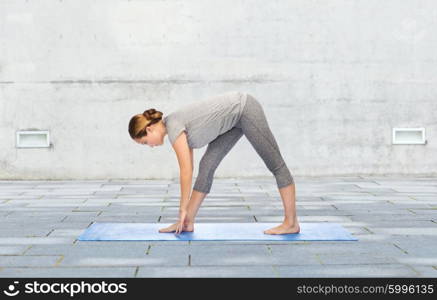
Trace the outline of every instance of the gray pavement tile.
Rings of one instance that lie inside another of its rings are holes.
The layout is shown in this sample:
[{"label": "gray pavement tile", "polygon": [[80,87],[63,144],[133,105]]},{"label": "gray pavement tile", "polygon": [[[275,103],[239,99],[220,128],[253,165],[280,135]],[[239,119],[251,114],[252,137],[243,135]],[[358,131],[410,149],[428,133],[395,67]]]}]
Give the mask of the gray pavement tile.
[{"label": "gray pavement tile", "polygon": [[145,211],[160,210],[163,208],[161,207],[170,206],[177,206],[180,204],[166,203],[165,202],[159,203],[135,202],[122,202],[118,203],[114,202],[108,202],[103,209],[103,211],[116,211],[121,209],[126,210]]},{"label": "gray pavement tile", "polygon": [[[180,191],[177,193],[171,194],[167,192],[169,191],[159,191],[161,192],[149,193],[136,193],[118,192],[113,195],[115,195],[117,199],[124,199],[128,200],[130,199],[134,200],[137,199],[148,200],[146,199],[155,200],[164,200],[172,197],[176,198],[180,197]],[[112,195],[108,193],[108,196]]]},{"label": "gray pavement tile", "polygon": [[85,228],[77,229],[52,229],[47,235],[47,236],[54,237],[76,237],[76,238],[82,234],[86,229],[86,226]]},{"label": "gray pavement tile", "polygon": [[45,237],[0,237],[0,245],[20,245],[41,244],[71,244],[77,239],[73,237],[47,237],[43,236]]},{"label": "gray pavement tile", "polygon": [[84,222],[73,222],[69,223],[65,222],[53,222],[42,220],[41,221],[30,219],[31,220],[24,219],[17,222],[15,221],[2,221],[2,229],[10,229],[27,228],[32,226],[36,228],[51,229],[55,228],[59,229],[66,228],[70,229],[84,228],[88,226],[91,222],[88,221]]},{"label": "gray pavement tile", "polygon": [[83,204],[85,205],[76,206],[73,211],[78,212],[99,212],[104,211],[105,207],[107,207],[108,206],[103,206],[93,205]]},{"label": "gray pavement tile", "polygon": [[153,214],[149,215],[126,215],[122,216],[110,215],[104,215],[95,217],[90,221],[97,222],[104,222],[115,223],[119,222],[124,223],[153,223],[157,222],[159,218],[159,214]]},{"label": "gray pavement tile", "polygon": [[[389,194],[391,193],[384,194],[385,196],[389,195],[393,197],[406,196],[412,198],[414,198],[418,196],[435,196],[436,193],[430,192],[421,192],[423,193],[415,192],[396,192],[398,193]],[[380,195],[375,195],[378,196]],[[382,197],[382,194],[381,195]]]},{"label": "gray pavement tile", "polygon": [[25,237],[42,236],[46,236],[50,233],[51,229],[38,228],[32,227],[26,227],[28,228],[8,229],[0,228],[0,237],[4,238],[7,237]]},{"label": "gray pavement tile", "polygon": [[100,217],[126,217],[130,216],[135,217],[155,217],[161,215],[167,215],[171,216],[173,215],[177,215],[177,213],[164,213],[161,211],[154,210],[148,211],[136,211],[133,209],[129,209],[131,210],[120,210],[119,212],[115,211],[103,211],[97,216]]},{"label": "gray pavement tile", "polygon": [[71,196],[65,195],[66,196],[53,195],[55,196],[49,195],[45,195],[42,197],[47,198],[66,199],[115,199],[117,198],[117,194],[112,194],[114,195],[108,194],[110,195],[97,195],[93,194],[94,195]]},{"label": "gray pavement tile", "polygon": [[33,187],[33,188],[38,189],[68,189],[70,190],[74,188],[94,189],[98,189],[102,187],[104,185],[100,183],[77,183],[71,182],[73,183],[58,182],[60,183],[54,183],[38,184],[34,186]]},{"label": "gray pavement tile", "polygon": [[[221,212],[219,211],[216,212],[212,211],[207,211],[200,209],[199,210],[197,215],[197,219],[199,217],[205,217],[203,218],[212,217],[210,218],[219,217],[225,217],[242,218],[246,218],[251,217],[254,215],[283,215],[283,212],[270,211],[266,211],[260,212],[248,210],[245,211],[241,210]],[[170,217],[173,216],[177,216],[177,213],[168,213],[166,214],[162,214],[160,215]]]},{"label": "gray pavement tile", "polygon": [[388,175],[386,176],[371,176],[367,177],[367,178],[379,183],[384,184],[402,184],[407,185],[412,183],[424,185],[429,184],[435,184],[436,180],[436,178],[431,176],[422,177],[418,175],[406,176],[402,176]]},{"label": "gray pavement tile", "polygon": [[[155,207],[161,208],[167,204],[145,204],[129,203],[125,203],[121,206],[118,206],[118,212],[119,211],[122,210],[127,211],[125,212],[132,211],[143,211],[145,212],[156,211]],[[79,207],[78,207],[74,210],[84,210],[88,209],[97,210],[104,212],[106,212],[117,211],[116,209],[108,210],[108,208],[113,206],[113,203],[108,203],[107,205],[103,206],[89,204]]]},{"label": "gray pavement tile", "polygon": [[205,245],[199,245],[191,244],[190,252],[191,254],[191,265],[195,266],[212,265],[222,266],[227,265],[255,265],[296,264],[319,264],[319,262],[314,255],[309,254],[299,258],[295,256],[288,254],[284,256],[278,255],[272,255],[265,246],[251,244],[241,245],[232,245],[228,244],[224,245],[215,245],[213,248]]},{"label": "gray pavement tile", "polygon": [[332,182],[345,181],[343,182],[355,181],[364,180],[363,176],[360,176],[350,175],[348,176],[335,176],[334,178],[330,177],[320,176],[299,176],[298,180],[314,182]]},{"label": "gray pavement tile", "polygon": [[243,201],[205,201],[205,199],[201,206],[201,208],[226,207],[231,208],[235,208],[246,207],[250,205],[264,205],[266,204],[258,203],[247,203]]},{"label": "gray pavement tile", "polygon": [[375,197],[376,198],[379,200],[384,200],[388,201],[395,202],[403,203],[407,201],[414,201],[419,203],[422,202],[427,202],[432,199],[426,197],[422,198],[423,197],[417,198],[410,195],[400,196],[398,195],[400,194],[394,194],[392,195],[391,195]]},{"label": "gray pavement tile", "polygon": [[357,181],[353,182],[354,184],[363,189],[365,189],[371,187],[376,187],[380,186],[380,184],[374,181],[366,181],[362,180],[364,181]]},{"label": "gray pavement tile", "polygon": [[64,217],[68,215],[71,216],[90,216],[94,216],[98,215],[98,213],[93,211],[75,211],[71,210],[67,211],[60,211],[48,209],[44,210],[46,211],[16,211],[12,213],[6,217],[4,218],[7,219],[21,217],[25,218],[34,217],[41,217],[39,216],[48,217],[55,217],[64,216]]},{"label": "gray pavement tile", "polygon": [[371,254],[355,253],[340,254],[332,253],[324,253],[320,254],[317,254],[317,256],[320,260],[322,264],[326,265],[327,264],[350,264],[348,265],[357,264],[377,264],[384,263],[388,264],[392,263],[396,263],[398,262],[396,258],[382,254],[378,254],[372,253]]},{"label": "gray pavement tile", "polygon": [[431,208],[423,209],[413,208],[409,210],[411,211],[415,214],[420,215],[424,215],[437,216],[437,208]]},{"label": "gray pavement tile", "polygon": [[418,265],[427,266],[425,265],[432,266],[437,266],[437,257],[433,254],[429,254],[431,255],[427,257],[419,256],[414,256],[398,257],[394,258],[400,263],[401,263],[409,265]]},{"label": "gray pavement tile", "polygon": [[147,189],[141,190],[129,190],[121,189],[121,190],[117,192],[109,191],[97,191],[96,190],[95,195],[102,195],[106,192],[108,195],[113,194],[118,196],[121,198],[127,198],[131,197],[135,198],[162,199],[171,195],[166,192],[168,191],[163,189],[159,190],[149,191]]},{"label": "gray pavement tile", "polygon": [[12,246],[0,246],[0,255],[22,255],[28,248],[28,246],[20,245]]},{"label": "gray pavement tile", "polygon": [[137,267],[97,267],[93,266],[93,267],[21,267],[12,267],[0,268],[0,277],[8,278],[11,277],[24,278],[28,277],[49,278],[59,278],[63,277],[76,278],[90,278],[103,277],[107,278],[111,277],[118,278],[122,278],[135,277],[135,273],[137,272]]},{"label": "gray pavement tile", "polygon": [[403,210],[409,208],[407,207],[401,207],[400,205],[396,205],[391,203],[386,203],[384,204],[380,203],[376,204],[370,203],[355,204],[341,203],[335,203],[334,206],[339,210],[346,210],[350,211],[351,210],[358,211],[362,210],[369,211],[383,210],[390,211]]},{"label": "gray pavement tile", "polygon": [[388,234],[380,234],[372,232],[369,229],[369,232],[365,234],[364,233],[360,233],[354,234],[354,238],[355,236],[358,240],[359,241],[372,242],[370,241],[381,242],[388,242],[392,240],[392,236]]},{"label": "gray pavement tile", "polygon": [[392,185],[389,187],[397,192],[408,193],[414,192],[415,193],[437,193],[437,186],[422,186],[418,187],[408,186],[395,186]]},{"label": "gray pavement tile", "polygon": [[[178,247],[165,247],[160,251],[152,252],[148,253],[149,247],[146,243],[133,242],[114,242],[110,244],[106,243],[99,244],[77,243],[74,245],[40,245],[31,247],[26,253],[26,255],[51,255],[55,254],[62,255],[63,259],[59,262],[58,266],[122,266],[159,265],[184,265],[188,264],[188,257],[182,253],[183,251],[182,246]],[[172,249],[175,251],[165,251],[164,249]],[[180,256],[174,254],[180,252]],[[181,250],[174,250],[181,248]]]},{"label": "gray pavement tile", "polygon": [[12,229],[12,230],[32,227],[37,228],[50,230],[51,229],[82,229],[87,227],[92,223],[88,221],[84,222],[74,222],[70,223],[58,222],[46,222],[42,221],[35,222],[29,221],[25,220],[27,221],[17,222],[2,222],[2,229],[6,230],[8,229]]},{"label": "gray pavement tile", "polygon": [[[151,199],[152,200],[161,200],[165,199],[170,196],[166,194],[158,194],[154,195],[148,194],[122,194],[118,193],[113,195],[113,198],[116,198],[116,201],[120,201],[122,200],[126,201],[143,200]],[[106,197],[110,196],[109,193]],[[101,195],[103,199],[103,197],[105,195]],[[93,198],[91,197],[87,197],[91,199]]]},{"label": "gray pavement tile", "polygon": [[365,228],[367,227],[355,226],[343,226],[345,229],[347,231],[352,235],[354,236],[358,234],[364,234],[369,233],[368,229]]},{"label": "gray pavement tile", "polygon": [[29,215],[15,216],[12,212],[2,219],[2,222],[6,222],[19,223],[22,221],[30,222],[34,223],[45,222],[50,222],[55,223],[63,221],[66,217],[65,215],[50,215],[46,216],[40,215]]},{"label": "gray pavement tile", "polygon": [[327,241],[319,242],[309,241],[305,244],[295,244],[297,243],[278,245],[269,245],[269,248],[272,254],[277,254],[284,255],[293,253],[298,254],[302,253],[313,254],[326,254],[347,255],[351,254],[364,255],[372,255],[383,254],[387,256],[405,255],[400,249],[395,246],[389,241],[380,241],[376,242],[372,241]]},{"label": "gray pavement tile", "polygon": [[81,204],[77,203],[54,203],[46,202],[44,203],[32,203],[27,205],[28,208],[37,208],[35,207],[42,208],[40,207],[46,208],[50,208],[63,207],[70,208],[70,210],[73,210]]},{"label": "gray pavement tile", "polygon": [[17,206],[11,207],[7,209],[3,208],[4,211],[9,211],[14,213],[9,215],[13,216],[28,216],[45,214],[46,215],[58,215],[71,212],[75,208],[55,207],[57,208],[49,207],[27,207],[27,203],[25,206]]},{"label": "gray pavement tile", "polygon": [[[388,210],[380,209],[359,209],[361,210],[353,209],[341,209],[336,212],[337,213],[341,213],[345,215],[353,216],[356,215],[371,215],[369,216],[376,215],[386,216],[395,215],[404,215],[409,216],[414,215],[414,213],[408,209],[392,209]],[[333,214],[334,212],[330,212],[330,214]]]},{"label": "gray pavement tile", "polygon": [[272,266],[265,265],[267,266],[205,266],[197,267],[199,266],[161,267],[155,267],[141,266],[136,277],[147,278],[183,278],[181,277],[190,278],[198,277],[221,278],[256,278],[260,277],[262,278],[279,277]]},{"label": "gray pavement tile", "polygon": [[330,197],[353,197],[358,198],[375,196],[375,193],[373,192],[362,189],[358,189],[354,191],[340,190],[331,189],[331,190],[318,189],[314,190],[311,188],[303,188],[301,187],[300,189],[296,189],[296,195],[307,196]]},{"label": "gray pavement tile", "polygon": [[416,272],[407,266],[400,264],[389,264],[383,263],[381,264],[335,264],[319,266],[315,265],[299,266],[276,266],[278,272],[280,277],[333,277],[337,278],[358,277],[417,277],[418,275]]},{"label": "gray pavement tile", "polygon": [[244,197],[244,199],[246,199],[254,197],[262,197],[267,198],[270,196],[269,195],[266,191],[248,192],[243,193],[237,192],[230,192],[222,193],[214,192],[213,194],[212,190],[210,194],[208,194],[209,199],[210,198],[219,198],[224,197],[228,198],[233,197]]},{"label": "gray pavement tile", "polygon": [[253,185],[255,186],[245,187],[238,187],[234,190],[237,192],[244,193],[248,193],[257,192],[266,191],[262,187],[258,185],[259,186]]},{"label": "gray pavement tile", "polygon": [[[251,199],[248,197],[244,197],[243,194],[231,196],[221,195],[208,194],[204,201],[208,201],[206,199],[217,201],[227,200],[232,201],[246,201],[246,199]],[[177,196],[178,197],[170,198],[169,198],[164,201],[178,201],[179,197]]]},{"label": "gray pavement tile", "polygon": [[[195,222],[198,223],[203,222],[208,223],[208,222],[212,223],[227,222],[240,222],[242,223],[255,222],[255,219],[251,216],[203,216],[199,214],[196,217]],[[173,216],[175,217],[164,216],[159,219],[159,223],[175,223],[179,219],[177,215]]]},{"label": "gray pavement tile", "polygon": [[74,245],[70,244],[52,245],[34,245],[25,252],[25,255],[66,255],[91,256],[98,255],[108,257],[116,256],[123,257],[131,257],[142,256],[146,254],[148,247],[147,243],[135,241],[125,241],[107,242],[101,241],[100,244],[94,243],[91,244],[87,242],[77,241]]},{"label": "gray pavement tile", "polygon": [[164,185],[173,184],[175,180],[171,179],[108,179],[104,184],[108,185],[112,184],[133,185]]},{"label": "gray pavement tile", "polygon": [[298,220],[301,222],[330,222],[337,223],[348,222],[352,222],[351,216],[339,216],[321,215],[301,216],[298,215]]},{"label": "gray pavement tile", "polygon": [[375,233],[395,235],[411,235],[430,236],[430,238],[434,238],[437,237],[437,227],[432,225],[431,226],[432,222],[430,222],[430,225],[426,227],[416,227],[412,228],[406,227],[393,227],[389,228],[373,226],[374,225],[369,225],[367,228],[371,230],[371,231]]},{"label": "gray pavement tile", "polygon": [[[47,195],[51,195],[56,197],[59,196],[77,196],[92,195],[98,192],[90,191],[81,191],[77,190],[75,191],[71,191],[59,190],[55,192],[53,191],[36,190],[32,190],[32,191],[23,192],[22,195],[25,196]],[[102,193],[104,192],[99,192]]]},{"label": "gray pavement tile", "polygon": [[97,254],[86,256],[68,254],[64,258],[59,264],[61,266],[103,266],[121,267],[136,266],[179,266],[188,264],[188,257],[184,256],[167,255],[167,256],[157,254],[155,255],[150,255],[122,256],[118,255],[108,256],[101,255],[100,253],[95,253]]},{"label": "gray pavement tile", "polygon": [[418,195],[409,197],[416,200],[417,200],[429,202],[433,202],[435,203],[437,202],[437,198],[435,194],[434,195],[426,196]]},{"label": "gray pavement tile", "polygon": [[[324,201],[339,201],[343,200],[350,201],[356,200],[357,201],[380,201],[389,200],[393,198],[394,197],[386,197],[388,196],[383,197],[379,197],[369,194],[361,193],[357,195],[358,194],[352,194],[348,193],[348,194],[343,193],[339,193],[335,194],[331,193],[331,195],[323,195],[319,197]],[[405,196],[405,200],[409,197]]]},{"label": "gray pavement tile", "polygon": [[420,236],[411,236],[405,237],[399,236],[395,236],[391,239],[393,244],[404,252],[407,253],[409,257],[436,257],[437,240],[435,239],[424,238]]},{"label": "gray pavement tile", "polygon": [[[420,210],[424,209],[425,210],[431,209],[433,208],[432,204],[424,203],[393,203],[396,209],[405,209]],[[437,216],[437,211],[436,214]]]},{"label": "gray pavement tile", "polygon": [[19,187],[26,188],[31,188],[36,186],[38,184],[32,183],[20,183],[20,181],[18,180],[3,180],[5,181],[0,181],[0,188],[4,189],[8,189],[21,188]]},{"label": "gray pavement tile", "polygon": [[33,195],[35,196],[29,195],[0,195],[0,201],[1,199],[8,200],[23,200],[38,199],[42,197],[39,195]]},{"label": "gray pavement tile", "polygon": [[26,201],[12,200],[7,200],[0,204],[0,209],[5,210],[17,209],[25,207],[24,208],[28,205],[27,199]]},{"label": "gray pavement tile", "polygon": [[[234,207],[226,207],[204,206],[202,205],[199,209],[199,211],[208,212],[208,213],[212,212],[225,213],[230,213],[238,211],[239,212],[245,212],[250,211],[250,209],[247,205],[243,205]],[[179,207],[173,206],[175,207],[165,207],[164,206],[163,211],[179,212]]]},{"label": "gray pavement tile", "polygon": [[399,228],[425,228],[425,230],[427,230],[426,228],[433,227],[437,229],[437,224],[432,222],[429,218],[426,220],[418,220],[414,219],[404,220],[398,220],[394,219],[388,220],[385,219],[368,221],[369,222],[362,222],[361,220],[362,225],[367,227],[371,229],[372,227],[376,227]]},{"label": "gray pavement tile", "polygon": [[19,255],[15,256],[11,256],[0,256],[0,265],[2,268],[7,267],[25,267],[29,266],[33,267],[38,266],[55,266],[59,261],[63,257],[58,255],[52,256],[45,255],[31,256],[23,256]]},{"label": "gray pavement tile", "polygon": [[437,266],[432,266],[414,265],[408,265],[412,268],[417,272],[419,273],[419,276],[417,277],[428,277],[437,278]]},{"label": "gray pavement tile", "polygon": [[176,241],[171,241],[176,243],[170,244],[172,243],[162,244],[150,244],[150,242],[146,252],[146,253],[153,256],[157,255],[162,256],[173,256],[171,255],[179,256],[183,256],[188,257],[192,248],[190,244],[186,243],[181,244]]},{"label": "gray pavement tile", "polygon": [[418,243],[420,243],[424,245],[428,245],[437,248],[437,239],[433,239],[425,236],[415,236],[411,235],[407,236],[402,236],[395,235],[391,236],[391,241],[395,242],[402,246],[403,247],[414,247],[418,245]]},{"label": "gray pavement tile", "polygon": [[[62,222],[68,222],[66,223],[73,222],[83,222],[90,221],[88,222],[94,221],[99,219],[100,218],[96,213],[96,216],[92,215],[67,215],[63,220],[62,218]],[[111,217],[109,218],[114,218],[112,217]],[[93,211],[92,213],[94,213]]]},{"label": "gray pavement tile", "polygon": [[[298,215],[300,215],[307,216],[328,214],[332,216],[351,216],[355,214],[356,210],[332,210],[328,212],[327,213],[325,209],[310,209],[312,210],[306,209],[301,209],[297,211]],[[370,211],[364,210],[361,211],[364,212],[368,212]]]},{"label": "gray pavement tile", "polygon": [[407,214],[403,213],[404,214],[395,214],[397,213],[389,214],[375,214],[362,213],[348,216],[352,221],[363,222],[361,221],[366,221],[366,222],[371,224],[376,221],[382,221],[403,222],[407,224],[408,224],[409,221],[415,221],[413,220],[420,221],[427,221],[431,220],[431,216],[420,216],[413,214],[415,213],[408,212]]}]

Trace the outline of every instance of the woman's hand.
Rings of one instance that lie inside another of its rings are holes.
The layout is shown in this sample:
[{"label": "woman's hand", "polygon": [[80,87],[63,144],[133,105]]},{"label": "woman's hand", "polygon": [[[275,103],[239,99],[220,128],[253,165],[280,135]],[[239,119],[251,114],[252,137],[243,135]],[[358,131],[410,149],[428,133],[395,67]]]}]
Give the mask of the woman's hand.
[{"label": "woman's hand", "polygon": [[184,229],[184,225],[186,220],[187,215],[187,211],[185,210],[180,210],[179,213],[179,220],[175,233],[177,234],[181,233]]}]

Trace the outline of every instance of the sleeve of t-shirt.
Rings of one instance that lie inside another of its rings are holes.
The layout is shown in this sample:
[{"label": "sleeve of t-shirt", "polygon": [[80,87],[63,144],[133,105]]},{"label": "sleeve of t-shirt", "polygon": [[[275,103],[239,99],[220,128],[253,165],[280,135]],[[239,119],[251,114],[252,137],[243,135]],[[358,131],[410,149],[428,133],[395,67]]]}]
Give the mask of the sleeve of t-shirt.
[{"label": "sleeve of t-shirt", "polygon": [[173,145],[177,138],[180,134],[182,131],[186,131],[185,125],[179,122],[174,122],[171,127],[171,128],[168,129],[168,133],[169,139],[172,145]]}]

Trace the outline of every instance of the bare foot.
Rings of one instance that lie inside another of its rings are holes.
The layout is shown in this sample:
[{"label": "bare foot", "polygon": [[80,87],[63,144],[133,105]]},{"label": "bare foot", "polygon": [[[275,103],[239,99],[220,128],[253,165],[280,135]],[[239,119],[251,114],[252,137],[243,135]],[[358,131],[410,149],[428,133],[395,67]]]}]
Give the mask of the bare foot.
[{"label": "bare foot", "polygon": [[[162,233],[171,232],[175,232],[177,227],[179,223],[176,223],[164,228],[159,229],[159,232]],[[187,231],[192,232],[194,229],[194,224],[192,223],[186,223],[183,228],[182,231]]]},{"label": "bare foot", "polygon": [[282,224],[272,228],[264,231],[264,234],[287,234],[296,233],[296,234],[300,232],[300,227],[298,223],[297,222],[291,225],[287,223],[282,223]]}]

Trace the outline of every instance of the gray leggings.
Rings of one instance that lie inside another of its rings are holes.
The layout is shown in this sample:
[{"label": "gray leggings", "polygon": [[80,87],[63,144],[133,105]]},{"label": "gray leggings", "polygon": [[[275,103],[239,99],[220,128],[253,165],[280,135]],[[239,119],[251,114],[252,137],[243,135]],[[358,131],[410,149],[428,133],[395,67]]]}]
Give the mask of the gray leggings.
[{"label": "gray leggings", "polygon": [[199,164],[199,171],[193,189],[205,193],[209,193],[213,182],[213,177],[216,169],[225,156],[242,136],[244,134],[264,162],[267,167],[275,177],[278,189],[294,183],[294,180],[281,154],[276,141],[268,125],[264,111],[260,103],[252,96],[248,94],[246,103],[240,119],[234,127],[228,131],[220,135],[208,144],[207,148]]}]

